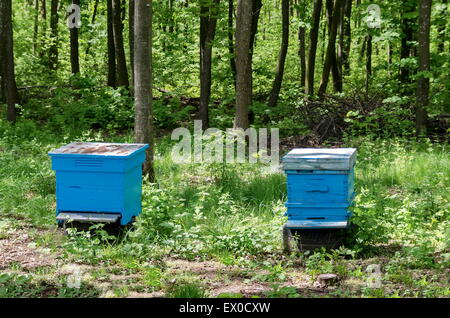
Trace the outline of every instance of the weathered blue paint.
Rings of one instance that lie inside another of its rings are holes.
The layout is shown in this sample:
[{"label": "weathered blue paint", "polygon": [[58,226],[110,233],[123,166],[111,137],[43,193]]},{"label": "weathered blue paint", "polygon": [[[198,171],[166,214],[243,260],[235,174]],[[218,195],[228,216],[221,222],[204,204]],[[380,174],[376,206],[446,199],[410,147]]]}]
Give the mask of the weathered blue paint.
[{"label": "weathered blue paint", "polygon": [[52,169],[56,171],[56,214],[63,212],[82,212],[117,213],[121,214],[120,223],[124,225],[130,222],[133,216],[139,215],[141,211],[142,165],[145,160],[147,145],[140,144],[73,143],[48,153],[52,159]]},{"label": "weathered blue paint", "polygon": [[286,204],[288,220],[287,227],[292,228],[323,228],[346,227],[351,214],[349,208],[354,200],[354,167],[356,160],[356,149],[350,148],[343,148],[339,149],[294,149],[281,160],[287,177],[288,200]]}]

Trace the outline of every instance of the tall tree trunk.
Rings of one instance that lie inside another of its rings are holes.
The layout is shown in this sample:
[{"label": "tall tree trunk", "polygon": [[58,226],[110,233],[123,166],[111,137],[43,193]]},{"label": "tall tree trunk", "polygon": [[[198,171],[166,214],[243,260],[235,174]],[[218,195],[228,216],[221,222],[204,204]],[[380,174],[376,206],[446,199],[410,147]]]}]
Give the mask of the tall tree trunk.
[{"label": "tall tree trunk", "polygon": [[[98,11],[99,0],[95,0],[93,14],[92,13],[91,25],[95,25],[93,24],[95,23]],[[90,49],[91,45],[90,40],[87,44],[86,53],[87,56],[90,52]],[[90,37],[89,40],[91,39]]]},{"label": "tall tree trunk", "polygon": [[281,88],[283,77],[286,57],[288,49],[289,39],[289,0],[282,0],[282,37],[281,46],[278,58],[277,67],[276,72],[268,102],[268,107],[272,107],[276,106]]},{"label": "tall tree trunk", "polygon": [[0,60],[2,61],[0,65],[2,78],[2,85],[7,105],[7,120],[14,123],[16,120],[16,111],[15,106],[19,101],[19,97],[15,79],[14,58],[13,39],[12,16],[12,0],[2,0],[0,3]]},{"label": "tall tree trunk", "polygon": [[244,0],[238,0],[237,5],[236,34],[235,33],[236,45],[236,111],[234,123],[234,127],[237,128],[247,129],[249,126],[248,110],[252,100],[252,71],[251,52],[252,18],[253,8],[252,1]]},{"label": "tall tree trunk", "polygon": [[[336,47],[331,52],[331,70],[333,81],[333,87],[336,92],[342,92],[342,81],[339,66],[340,63],[336,54]],[[333,21],[333,17],[337,15],[333,10],[339,10],[339,19],[337,27],[338,28],[340,27],[341,23],[342,6],[333,8],[335,3],[333,0],[326,0],[326,11],[328,23],[328,36],[331,37],[331,32]],[[336,35],[337,37],[337,32]]]},{"label": "tall tree trunk", "polygon": [[200,11],[200,95],[199,116],[202,121],[202,125],[203,129],[207,129],[209,125],[208,107],[210,102],[211,88],[212,45],[216,31],[218,8],[220,0],[201,0],[200,3],[201,6]]},{"label": "tall tree trunk", "polygon": [[[72,74],[75,74],[80,73],[79,52],[79,41],[78,37],[79,37],[78,27],[76,26],[71,28],[70,29],[70,54],[71,70]],[[72,0],[72,4],[78,5],[79,7],[81,1],[77,0]]]},{"label": "tall tree trunk", "polygon": [[114,43],[113,20],[112,18],[113,14],[112,4],[112,0],[107,0],[107,40],[108,62],[107,85],[111,87],[116,87],[116,66],[115,47]]},{"label": "tall tree trunk", "polygon": [[135,33],[134,48],[135,56],[134,71],[135,77],[134,81],[135,85],[135,121],[134,138],[135,142],[149,144],[149,147],[144,165],[143,173],[149,176],[149,179],[152,183],[155,179],[153,164],[154,145],[153,136],[153,124],[152,101],[152,66],[151,62],[152,56],[152,0],[135,0]]},{"label": "tall tree trunk", "polygon": [[129,3],[129,42],[130,56],[131,76],[131,86],[134,87],[134,20],[135,14],[134,16],[135,6],[135,0],[130,0]]},{"label": "tall tree trunk", "polygon": [[391,75],[392,59],[393,52],[392,47],[390,41],[388,41],[387,46],[387,51],[388,67],[388,73],[389,77]]},{"label": "tall tree trunk", "polygon": [[39,31],[39,0],[35,0],[35,4],[34,11],[35,9],[34,15],[34,19],[33,38],[33,54],[36,54],[37,52],[38,47],[37,46],[37,42]]},{"label": "tall tree trunk", "polygon": [[[418,34],[419,46],[418,52],[419,58],[419,72],[430,72],[430,21],[432,0],[420,0],[419,9],[419,30]],[[417,84],[417,95],[416,118],[416,134],[419,136],[426,133],[427,123],[427,114],[426,107],[428,106],[429,98],[429,76],[420,73]]]},{"label": "tall tree trunk", "polygon": [[321,13],[322,7],[322,0],[314,0],[314,6],[312,18],[312,27],[310,32],[310,36],[308,57],[308,61],[306,65],[306,74],[305,93],[311,96],[314,94],[314,80],[315,66],[317,46],[317,42],[319,30]]},{"label": "tall tree trunk", "polygon": [[318,92],[319,97],[325,94],[328,82],[328,80],[333,60],[333,55],[335,58],[335,46],[337,33],[337,29],[339,24],[341,10],[340,10],[343,0],[335,0],[333,11],[332,21],[330,33],[327,48],[325,60],[323,68],[322,77]]},{"label": "tall tree trunk", "polygon": [[[409,58],[415,56],[414,47],[412,42],[414,39],[414,23],[417,21],[413,18],[405,15],[409,13],[417,11],[417,0],[403,0],[403,10],[402,14],[403,14],[401,25],[402,29],[402,33],[400,54],[400,58],[403,59]],[[400,81],[405,84],[411,83],[412,79],[410,70],[408,66],[400,67]]]},{"label": "tall tree trunk", "polygon": [[234,0],[228,0],[228,47],[230,58],[230,66],[233,78],[234,84],[236,87],[236,65],[235,56],[234,41],[233,34],[234,6]]},{"label": "tall tree trunk", "polygon": [[372,77],[372,35],[368,34],[370,35],[367,35],[366,46],[366,83],[365,81],[366,94],[368,94],[369,89],[370,81]]},{"label": "tall tree trunk", "polygon": [[298,53],[299,58],[300,62],[300,86],[303,90],[305,86],[306,76],[306,30],[304,25],[305,21],[305,17],[304,12],[306,8],[306,0],[300,0],[297,11],[297,16],[299,20],[298,37],[299,44]]},{"label": "tall tree trunk", "polygon": [[40,12],[42,23],[41,21],[42,31],[42,35],[40,39],[40,43],[39,48],[40,46],[39,55],[42,61],[45,59],[45,50],[43,49],[45,46],[45,42],[47,30],[47,17],[46,0],[39,0],[41,1]]},{"label": "tall tree trunk", "polygon": [[447,14],[448,10],[448,0],[442,0],[442,4],[446,6],[444,7],[442,11],[439,18],[438,31],[439,42],[438,43],[438,53],[443,53],[445,48],[446,38],[446,27],[448,18]]},{"label": "tall tree trunk", "polygon": [[51,0],[50,26],[51,31],[51,43],[49,49],[49,68],[52,70],[57,70],[58,66],[58,48],[59,44],[58,31],[58,26],[59,16],[58,12],[59,6],[59,0]]},{"label": "tall tree trunk", "polygon": [[251,58],[252,58],[254,50],[256,38],[256,35],[258,30],[258,26],[260,14],[262,6],[262,0],[247,0],[252,2],[252,23],[251,27],[250,44],[250,50]]},{"label": "tall tree trunk", "polygon": [[174,0],[169,0],[169,33],[174,33],[175,29],[175,23],[174,19],[173,4]]},{"label": "tall tree trunk", "polygon": [[350,60],[351,38],[351,18],[352,6],[353,0],[347,0],[344,7],[343,34],[341,35],[342,39],[342,59],[343,73],[348,75],[350,71]]},{"label": "tall tree trunk", "polygon": [[113,16],[112,14],[113,27],[114,41],[116,61],[117,75],[117,86],[123,86],[127,88],[129,87],[129,83],[125,52],[124,48],[123,35],[123,25],[121,17],[122,9],[120,0],[112,0],[112,6]]}]

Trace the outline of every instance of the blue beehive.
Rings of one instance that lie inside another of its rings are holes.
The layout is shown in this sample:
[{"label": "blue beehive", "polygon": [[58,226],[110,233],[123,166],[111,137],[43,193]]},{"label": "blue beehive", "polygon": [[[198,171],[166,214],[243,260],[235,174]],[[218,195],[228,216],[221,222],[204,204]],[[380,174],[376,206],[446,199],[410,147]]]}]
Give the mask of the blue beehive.
[{"label": "blue beehive", "polygon": [[330,229],[347,228],[349,224],[348,220],[351,214],[349,209],[354,197],[354,166],[356,162],[356,149],[352,148],[328,149],[320,149],[306,148],[304,149],[294,149],[282,158],[282,164],[287,176],[288,200],[286,204],[288,221],[284,227],[290,229]]},{"label": "blue beehive", "polygon": [[74,142],[48,153],[52,159],[52,168],[56,173],[56,211],[58,223],[70,219],[83,222],[97,222],[114,223],[120,220],[120,225],[125,225],[141,212],[142,170],[142,165],[145,160],[147,144],[123,144]]}]

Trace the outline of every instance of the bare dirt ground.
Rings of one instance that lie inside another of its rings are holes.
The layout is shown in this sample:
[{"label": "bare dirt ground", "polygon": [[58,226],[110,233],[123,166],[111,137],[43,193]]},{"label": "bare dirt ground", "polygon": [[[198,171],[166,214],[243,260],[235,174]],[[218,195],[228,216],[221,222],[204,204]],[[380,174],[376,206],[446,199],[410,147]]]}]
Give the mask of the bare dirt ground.
[{"label": "bare dirt ground", "polygon": [[[64,282],[74,276],[79,276],[82,282],[93,286],[100,291],[100,297],[110,297],[157,298],[166,296],[163,291],[158,290],[151,292],[142,284],[142,276],[124,271],[116,266],[105,266],[103,275],[94,275],[99,268],[94,265],[76,264],[58,257],[58,253],[37,247],[35,241],[40,235],[44,235],[45,231],[30,232],[29,228],[21,227],[2,232],[0,236],[0,273],[6,273],[12,271],[27,273],[32,273],[39,268],[49,268],[49,280],[53,280],[57,277],[64,277]],[[191,261],[167,257],[163,261],[165,269],[164,278],[167,284],[175,283],[180,277],[191,277],[202,284],[208,292],[209,297],[216,297],[222,294],[239,294],[243,297],[264,296],[273,289],[273,282],[255,279],[251,277],[268,275],[267,270],[254,271],[251,276],[242,268],[235,266],[228,266],[213,260],[203,261]],[[298,269],[291,269],[284,282],[277,284],[281,287],[287,286],[296,288],[300,293],[306,295],[310,293],[320,294],[327,291],[314,285],[309,276]]]},{"label": "bare dirt ground", "polygon": [[6,269],[14,265],[16,265],[22,269],[29,270],[39,267],[55,265],[56,261],[56,257],[54,254],[46,253],[43,250],[37,249],[32,239],[25,229],[21,229],[5,235],[0,240],[0,270]]}]

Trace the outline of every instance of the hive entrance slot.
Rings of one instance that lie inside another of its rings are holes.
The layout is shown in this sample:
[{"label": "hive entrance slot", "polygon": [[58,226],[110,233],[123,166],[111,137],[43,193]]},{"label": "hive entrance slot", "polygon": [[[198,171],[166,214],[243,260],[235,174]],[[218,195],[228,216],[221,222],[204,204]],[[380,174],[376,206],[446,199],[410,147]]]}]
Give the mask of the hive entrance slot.
[{"label": "hive entrance slot", "polygon": [[325,220],[325,217],[309,217],[306,219],[311,220]]}]

